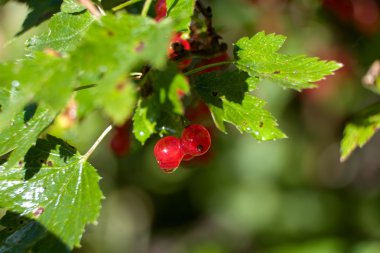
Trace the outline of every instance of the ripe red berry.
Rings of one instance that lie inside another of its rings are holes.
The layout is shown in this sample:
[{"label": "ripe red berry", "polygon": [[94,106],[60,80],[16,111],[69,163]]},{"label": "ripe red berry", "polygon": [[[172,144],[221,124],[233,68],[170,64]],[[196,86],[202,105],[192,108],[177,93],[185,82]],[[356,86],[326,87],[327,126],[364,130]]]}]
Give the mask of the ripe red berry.
[{"label": "ripe red berry", "polygon": [[186,57],[187,52],[185,51],[190,51],[191,47],[189,42],[186,39],[182,38],[182,33],[176,33],[171,40],[168,52],[169,58],[178,62],[178,66],[180,69],[184,69],[190,65],[192,61],[191,58],[188,58],[188,54]]},{"label": "ripe red berry", "polygon": [[204,126],[198,124],[194,124],[185,128],[182,134],[181,138],[181,142],[182,148],[184,153],[187,154],[194,156],[199,156],[205,154],[209,149],[211,145],[211,137],[208,131]]},{"label": "ripe red berry", "polygon": [[184,161],[188,161],[193,159],[194,157],[194,156],[189,154],[185,154],[182,160]]},{"label": "ripe red berry", "polygon": [[[201,62],[195,67],[200,67],[212,64],[229,60],[229,57],[227,53],[226,52],[222,52],[224,53],[217,55],[210,58],[205,59]],[[219,65],[221,66],[216,66],[205,69],[197,73],[198,74],[202,74],[211,72],[224,69],[228,65]]]},{"label": "ripe red berry", "polygon": [[121,156],[126,154],[129,150],[130,146],[130,140],[128,134],[125,132],[120,132],[118,131],[112,138],[110,144],[110,146],[112,150],[117,156]]},{"label": "ripe red berry", "polygon": [[166,17],[167,11],[166,0],[157,0],[155,7],[156,16],[155,19],[157,21],[159,21],[165,17]]},{"label": "ripe red berry", "polygon": [[154,148],[154,154],[156,159],[159,166],[163,171],[168,173],[172,172],[178,167],[184,156],[184,153],[181,147],[181,140],[173,136],[168,136],[159,140],[156,144]]}]

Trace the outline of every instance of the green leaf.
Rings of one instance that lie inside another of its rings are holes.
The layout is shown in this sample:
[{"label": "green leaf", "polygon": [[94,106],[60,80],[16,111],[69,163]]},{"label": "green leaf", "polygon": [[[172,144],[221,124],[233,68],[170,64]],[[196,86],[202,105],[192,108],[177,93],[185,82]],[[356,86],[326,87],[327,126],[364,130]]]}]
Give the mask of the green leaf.
[{"label": "green leaf", "polygon": [[34,102],[25,107],[23,112],[17,114],[10,127],[5,129],[4,131],[0,132],[0,139],[2,143],[0,146],[0,155],[3,155],[13,150],[7,162],[8,166],[14,166],[20,159],[22,160],[24,156],[30,147],[35,144],[36,140],[44,129],[51,124],[55,117],[58,112],[50,109],[50,108],[43,105],[38,106]]},{"label": "green leaf", "polygon": [[47,48],[50,48],[60,52],[65,52],[76,47],[77,44],[80,43],[81,39],[90,26],[94,21],[93,16],[87,12],[77,14],[59,13],[55,15],[50,19],[49,24],[49,31],[40,35],[36,35],[29,39],[26,43],[27,48],[32,51],[37,50],[43,50]]},{"label": "green leaf", "polygon": [[184,108],[181,100],[182,96],[189,94],[190,90],[188,81],[184,75],[178,73],[179,71],[177,67],[173,64],[170,64],[166,70],[162,71],[155,71],[152,75],[153,89],[156,94],[159,94],[159,106],[164,107],[168,111],[183,115],[184,113]]},{"label": "green leaf", "polygon": [[137,106],[133,118],[133,133],[137,140],[144,144],[147,139],[153,134],[157,132],[155,128],[157,123],[156,120],[159,116],[159,111],[154,109],[151,113],[152,108],[156,108],[152,99],[147,99],[149,100],[139,101]]},{"label": "green leaf", "polygon": [[78,2],[78,0],[63,0],[63,2],[61,6],[61,11],[65,13],[75,13],[80,12],[86,9],[85,7]]},{"label": "green leaf", "polygon": [[81,93],[89,93],[78,97],[78,102],[87,104],[87,108],[103,108],[106,113],[111,117],[116,124],[122,124],[125,120],[129,118],[136,103],[136,88],[134,83],[129,80],[128,73],[136,69],[140,69],[145,65],[149,64],[157,68],[163,68],[167,60],[167,48],[172,30],[171,23],[167,21],[158,23],[149,18],[138,16],[127,15],[113,16],[112,15],[103,17],[100,23],[97,22],[93,24],[84,37],[82,43],[73,51],[71,60],[73,67],[79,74],[80,83],[87,84],[94,83],[98,85],[90,89],[81,91]]},{"label": "green leaf", "polygon": [[344,132],[344,136],[341,142],[341,161],[345,161],[350,155],[356,147],[363,147],[370,139],[380,127],[380,104],[376,104],[365,109],[357,115],[356,115],[354,119],[345,126]]},{"label": "green leaf", "polygon": [[274,117],[267,111],[263,107],[266,102],[248,94],[247,92],[256,86],[258,79],[250,78],[243,72],[235,71],[229,72],[204,74],[195,79],[195,88],[197,92],[201,97],[209,106],[214,121],[216,125],[221,131],[225,132],[225,127],[223,122],[233,123],[240,132],[246,132],[250,134],[256,139],[261,141],[282,138],[287,136],[277,128],[278,125]]},{"label": "green leaf", "polygon": [[60,253],[70,253],[69,249],[57,238],[46,230],[44,227],[34,220],[28,219],[16,213],[11,212],[7,212],[6,215],[1,218],[0,224],[6,228],[0,231],[0,252],[24,253],[31,249],[33,253],[47,253],[51,252]]},{"label": "green leaf", "polygon": [[186,77],[178,73],[178,68],[171,63],[165,71],[154,71],[152,74],[151,84],[153,90],[151,95],[144,99],[140,100],[135,112],[133,119],[133,132],[137,140],[144,144],[147,139],[154,133],[160,132],[160,134],[175,133],[181,126],[181,122],[180,115],[184,115],[184,108],[181,99],[183,95],[189,94],[189,86]]},{"label": "green leaf", "polygon": [[221,128],[221,122],[225,121],[233,124],[241,132],[246,132],[252,135],[256,139],[260,141],[275,140],[281,138],[286,138],[286,136],[278,127],[276,120],[269,112],[262,108],[266,102],[250,95],[246,95],[241,103],[232,102],[223,97],[221,98],[222,102],[222,108],[210,105],[210,110],[217,126],[223,131],[225,130],[223,125]]},{"label": "green leaf", "polygon": [[[9,127],[16,114],[22,111],[26,105],[32,102],[42,102],[54,110],[59,110],[65,106],[71,95],[74,84],[75,78],[74,70],[68,67],[67,58],[60,58],[51,56],[38,52],[34,57],[9,64],[0,65],[0,95],[0,104],[2,109],[0,113],[0,132],[6,127]],[[58,96],[53,94],[60,94]]]},{"label": "green leaf", "polygon": [[61,6],[62,0],[51,0],[47,1],[35,0],[18,0],[25,3],[26,3],[31,11],[28,14],[22,25],[22,30],[16,35],[19,35],[25,32],[34,26],[36,26],[48,19],[55,13],[59,11]]},{"label": "green leaf", "polygon": [[166,1],[167,7],[167,15],[175,20],[174,25],[176,31],[181,31],[188,30],[194,10],[195,6],[195,0],[180,0],[182,1],[174,0],[168,0]]},{"label": "green leaf", "polygon": [[322,79],[326,76],[332,74],[343,65],[333,61],[322,61],[315,57],[308,57],[301,55],[292,56],[278,53],[277,51],[282,47],[286,39],[286,36],[271,34],[267,35],[263,32],[260,32],[251,38],[245,37],[240,39],[236,44],[235,52],[238,58],[235,64],[239,69],[247,72],[250,76],[269,79],[278,83],[285,88],[289,88],[298,90],[315,87],[313,83]]},{"label": "green leaf", "polygon": [[218,73],[214,72],[201,75],[195,77],[195,88],[198,93],[206,103],[221,107],[222,103],[220,97],[224,96],[228,100],[233,101],[239,103],[243,100],[246,92],[250,91],[255,88],[257,83],[258,79],[250,78],[246,73],[236,70],[232,71]]},{"label": "green leaf", "polygon": [[82,156],[71,146],[61,140],[48,135],[47,139],[39,139],[36,144],[28,152],[23,163],[8,169],[6,164],[0,167],[0,206],[5,207],[11,211],[21,214],[26,217],[37,221],[49,231],[58,237],[71,249],[75,246],[79,246],[80,239],[86,224],[95,222],[99,212],[100,206],[100,202],[103,196],[99,188],[98,182],[100,178],[96,171],[88,162],[84,161]]}]

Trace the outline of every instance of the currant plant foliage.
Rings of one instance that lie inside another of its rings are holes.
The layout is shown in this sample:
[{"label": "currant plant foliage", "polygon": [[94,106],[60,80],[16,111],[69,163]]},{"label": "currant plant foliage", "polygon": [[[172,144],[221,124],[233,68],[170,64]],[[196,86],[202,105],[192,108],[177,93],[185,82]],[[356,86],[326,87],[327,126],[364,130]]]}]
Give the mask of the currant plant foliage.
[{"label": "currant plant foliage", "polygon": [[[357,147],[362,148],[380,128],[380,104],[378,103],[367,107],[363,109],[355,115],[353,117],[346,125],[344,130],[343,137],[341,144],[341,161],[345,161],[352,153]],[[363,82],[364,86],[375,93],[380,94],[380,60],[376,60],[372,65],[365,76],[363,78]]]},{"label": "currant plant foliage", "polygon": [[[298,90],[314,87],[314,83],[337,70],[341,65],[335,62],[322,61],[314,57],[284,55],[279,51],[286,39],[283,35],[259,33],[251,37],[242,38],[233,45],[235,54],[234,59],[216,64],[230,64],[224,71],[206,73],[207,66],[198,68],[194,62],[184,69],[177,67],[183,58],[169,59],[168,50],[172,38],[180,33],[189,39],[192,48],[184,53],[187,58],[193,54],[207,59],[207,54],[225,54],[227,48],[214,38],[205,50],[197,44],[189,28],[192,20],[201,20],[195,10],[201,6],[194,0],[166,0],[167,14],[159,22],[154,19],[154,7],[149,5],[149,1],[130,1],[141,4],[142,15],[130,14],[127,8],[118,8],[115,1],[96,2],[82,1],[87,3],[86,8],[74,0],[48,1],[23,0],[31,9],[22,27],[20,34],[48,18],[48,31],[31,38],[26,42],[27,54],[22,60],[0,63],[0,155],[3,159],[0,166],[0,207],[6,209],[7,213],[0,221],[6,228],[0,232],[0,252],[67,252],[79,245],[86,225],[96,221],[103,196],[97,184],[100,178],[97,172],[87,161],[88,155],[81,155],[72,146],[53,136],[40,137],[73,97],[78,104],[80,117],[85,117],[94,110],[101,110],[111,123],[119,126],[131,119],[134,137],[143,144],[154,134],[164,135],[181,133],[184,128],[184,114],[187,104],[183,102],[183,97],[202,100],[210,108],[216,127],[226,133],[225,122],[234,125],[239,131],[248,133],[258,140],[270,140],[287,137],[280,129],[273,115],[264,108],[265,102],[252,94],[258,83],[265,79],[270,79],[283,87]],[[0,6],[9,1],[0,0]]]}]

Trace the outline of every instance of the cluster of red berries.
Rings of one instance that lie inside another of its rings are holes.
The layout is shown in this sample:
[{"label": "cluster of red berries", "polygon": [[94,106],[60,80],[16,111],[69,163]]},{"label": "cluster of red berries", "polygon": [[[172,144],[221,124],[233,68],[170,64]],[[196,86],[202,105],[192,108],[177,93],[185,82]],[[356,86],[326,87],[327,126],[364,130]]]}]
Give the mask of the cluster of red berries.
[{"label": "cluster of red berries", "polygon": [[173,136],[168,136],[160,139],[156,144],[154,148],[154,154],[158,164],[161,169],[165,172],[169,173],[174,171],[180,164],[182,160],[186,161],[192,159],[193,157],[200,156],[204,154],[210,149],[211,143],[211,138],[210,134],[207,129],[203,126],[198,124],[193,124],[185,128],[180,138]]}]

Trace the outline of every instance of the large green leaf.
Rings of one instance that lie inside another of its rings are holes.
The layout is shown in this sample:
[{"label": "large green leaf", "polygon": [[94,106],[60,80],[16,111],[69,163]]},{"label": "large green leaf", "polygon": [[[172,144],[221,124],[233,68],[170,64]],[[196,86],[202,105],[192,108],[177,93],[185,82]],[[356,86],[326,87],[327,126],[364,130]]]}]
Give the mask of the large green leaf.
[{"label": "large green leaf", "polygon": [[191,18],[193,15],[195,3],[195,0],[180,0],[182,1],[174,0],[168,0],[166,1],[167,7],[167,15],[175,20],[174,24],[175,22],[175,29],[176,31],[180,31],[187,30],[189,26],[191,21]]},{"label": "large green leaf", "polygon": [[172,30],[171,23],[167,21],[158,23],[149,18],[139,16],[127,15],[114,16],[110,15],[102,18],[101,22],[94,23],[83,38],[82,42],[72,53],[72,57],[71,61],[74,69],[78,70],[80,83],[89,84],[96,83],[96,87],[79,92],[84,94],[79,94],[78,99],[79,103],[85,103],[88,108],[103,108],[106,113],[112,118],[115,123],[120,124],[124,122],[131,114],[136,103],[136,89],[135,85],[129,78],[128,73],[135,69],[141,69],[144,65],[149,64],[157,68],[163,68],[167,59],[167,49]]},{"label": "large green leaf", "polygon": [[38,25],[44,21],[48,19],[55,13],[59,11],[62,3],[62,0],[47,0],[43,1],[39,0],[18,0],[21,2],[25,2],[28,6],[30,10],[30,11],[27,16],[22,25],[22,30],[17,34],[21,34],[33,27]]},{"label": "large green leaf", "polygon": [[0,155],[5,154],[13,150],[7,162],[8,166],[14,166],[18,161],[23,159],[24,156],[30,147],[35,144],[36,140],[44,129],[49,126],[58,112],[53,110],[50,108],[43,105],[38,106],[37,104],[33,103],[25,107],[24,111],[17,114],[10,127],[6,128],[4,131],[0,132],[0,138],[1,142],[0,149]]},{"label": "large green leaf", "polygon": [[49,232],[40,224],[37,221],[25,218],[19,214],[11,212],[7,212],[5,216],[0,219],[0,225],[6,227],[0,231],[0,252],[24,253],[31,249],[33,253],[49,253],[53,252],[58,253],[70,253],[69,249],[59,239]]},{"label": "large green leaf", "polygon": [[100,202],[103,196],[99,188],[98,182],[100,178],[94,168],[71,146],[61,140],[48,135],[47,139],[39,139],[36,144],[27,153],[24,161],[8,169],[6,164],[0,167],[0,206],[29,218],[37,221],[49,231],[61,239],[70,249],[75,246],[79,246],[80,239],[86,224],[95,222],[100,210]]},{"label": "large green leaf", "polygon": [[266,102],[247,93],[255,87],[258,80],[253,78],[249,78],[245,73],[237,71],[231,71],[220,73],[211,73],[197,77],[195,81],[195,89],[202,98],[209,106],[215,123],[218,128],[225,132],[225,127],[223,122],[233,123],[240,132],[246,132],[250,134],[256,139],[262,141],[287,137],[277,127],[276,119],[267,111],[263,107]]},{"label": "large green leaf", "polygon": [[356,147],[363,147],[370,139],[380,127],[380,105],[377,104],[372,106],[365,109],[361,112],[351,121],[345,126],[343,138],[341,142],[341,161],[346,160]]},{"label": "large green leaf", "polygon": [[83,36],[90,26],[94,21],[93,16],[87,12],[85,12],[78,14],[70,14],[61,12],[55,15],[50,19],[49,24],[49,31],[40,35],[34,36],[27,41],[26,45],[29,50],[42,50],[46,48],[50,48],[56,50],[60,52],[65,52],[75,47],[80,41]]},{"label": "large green leaf", "polygon": [[286,36],[271,34],[267,35],[263,32],[260,32],[251,38],[245,37],[240,39],[236,44],[235,50],[237,57],[236,66],[242,70],[247,72],[250,76],[264,78],[272,80],[284,87],[299,90],[306,88],[316,87],[313,83],[322,79],[326,76],[332,74],[343,65],[332,61],[322,61],[315,57],[308,57],[301,55],[292,56],[278,53],[277,51],[282,47],[286,39]]},{"label": "large green leaf", "polygon": [[252,135],[256,139],[260,141],[275,140],[281,138],[286,138],[286,135],[277,127],[278,125],[275,118],[268,111],[263,108],[265,101],[250,95],[246,95],[241,103],[238,103],[228,100],[224,97],[221,98],[222,102],[222,108],[210,105],[210,109],[217,126],[223,131],[225,126],[221,126],[221,122],[225,121],[233,124],[241,132],[246,132]]},{"label": "large green leaf", "polygon": [[0,133],[5,127],[9,127],[16,114],[21,112],[28,103],[35,102],[42,102],[49,106],[53,110],[59,110],[65,106],[71,95],[75,82],[75,70],[70,68],[68,62],[68,58],[61,58],[48,55],[38,52],[31,58],[19,61],[13,63],[0,65],[0,94],[1,92],[0,101],[1,108],[0,115]]}]

